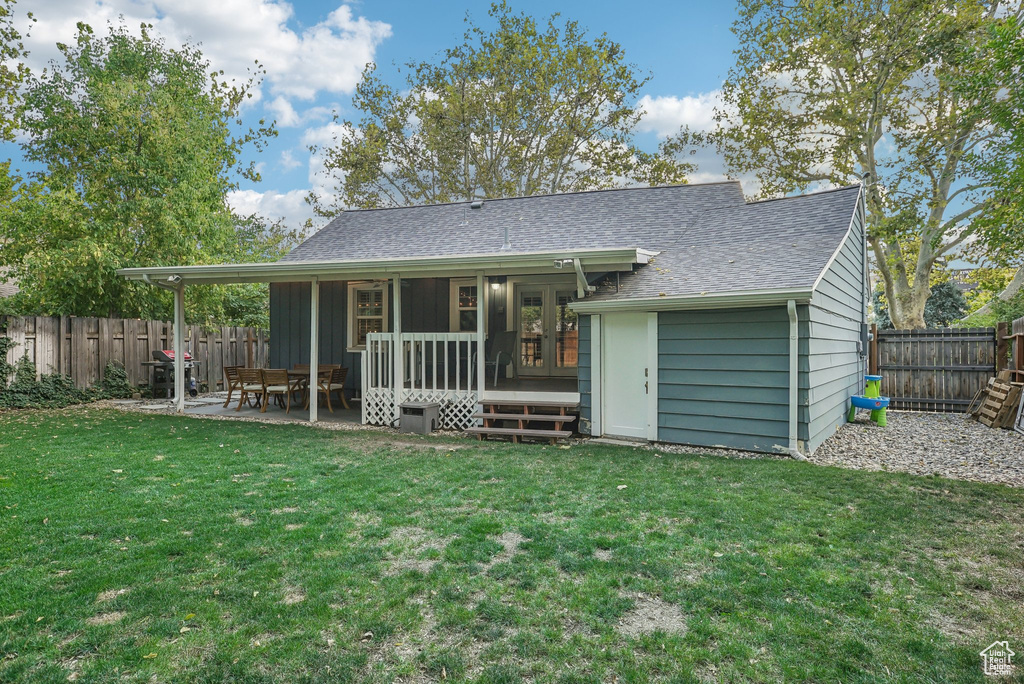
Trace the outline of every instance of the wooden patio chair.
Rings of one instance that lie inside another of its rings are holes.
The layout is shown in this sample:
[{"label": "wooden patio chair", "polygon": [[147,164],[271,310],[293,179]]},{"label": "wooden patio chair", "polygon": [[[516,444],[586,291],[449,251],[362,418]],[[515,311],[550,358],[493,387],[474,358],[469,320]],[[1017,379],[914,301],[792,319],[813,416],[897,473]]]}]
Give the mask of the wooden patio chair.
[{"label": "wooden patio chair", "polygon": [[228,394],[223,406],[225,408],[229,406],[232,400],[232,394],[241,389],[241,382],[238,375],[238,370],[245,366],[224,366],[225,384]]},{"label": "wooden patio chair", "polygon": [[238,381],[238,388],[241,392],[238,405],[235,410],[239,411],[244,403],[254,395],[256,399],[256,406],[259,406],[263,393],[264,388],[261,370],[254,368],[239,367],[236,369]]},{"label": "wooden patio chair", "polygon": [[265,413],[270,396],[280,397],[284,396],[286,413],[290,412],[290,406],[292,395],[302,391],[302,379],[290,377],[287,369],[263,369],[262,374],[262,395],[263,405],[260,413]]},{"label": "wooden patio chair", "polygon": [[[317,389],[317,397],[322,393],[326,396],[328,409],[333,413],[331,398],[332,392],[338,392],[340,397],[341,402],[345,409],[350,409],[344,394],[344,385],[348,370],[349,369],[331,364],[332,368],[328,371],[322,372],[318,374]],[[307,393],[305,404],[305,408],[309,409],[310,395],[311,394]]]}]

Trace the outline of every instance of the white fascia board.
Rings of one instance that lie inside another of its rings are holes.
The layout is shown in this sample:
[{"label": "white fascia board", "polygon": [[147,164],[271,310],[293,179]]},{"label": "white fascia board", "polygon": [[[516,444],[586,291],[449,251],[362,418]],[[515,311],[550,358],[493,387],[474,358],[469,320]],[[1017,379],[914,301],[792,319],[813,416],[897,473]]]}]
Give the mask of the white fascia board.
[{"label": "white fascia board", "polygon": [[812,288],[783,289],[733,292],[646,298],[619,299],[594,301],[586,299],[569,304],[569,308],[579,313],[596,313],[622,311],[658,311],[730,308],[745,308],[759,306],[784,305],[791,299],[802,303],[811,300]]},{"label": "white fascia board", "polygon": [[398,273],[405,277],[448,275],[473,275],[479,271],[492,275],[560,272],[554,265],[555,261],[579,259],[584,267],[592,271],[630,270],[634,264],[647,263],[652,253],[635,247],[545,252],[405,258],[364,261],[311,262],[282,262],[255,264],[231,264],[200,266],[162,266],[118,269],[117,274],[131,280],[151,280],[159,283],[176,275],[185,284],[221,284],[255,282],[288,282],[309,281],[315,278],[323,281],[386,278]]}]

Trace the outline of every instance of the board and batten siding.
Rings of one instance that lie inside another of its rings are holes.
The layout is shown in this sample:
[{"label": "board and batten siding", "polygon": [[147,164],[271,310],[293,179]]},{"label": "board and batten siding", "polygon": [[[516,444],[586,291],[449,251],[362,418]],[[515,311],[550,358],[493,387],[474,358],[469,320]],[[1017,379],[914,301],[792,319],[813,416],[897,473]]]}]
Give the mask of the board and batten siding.
[{"label": "board and batten siding", "polygon": [[[270,288],[270,318],[271,330],[277,330],[278,337],[270,342],[269,365],[275,368],[291,368],[297,363],[309,363],[310,331],[310,284],[306,282],[291,283],[271,283]],[[320,361],[324,363],[340,363],[349,369],[345,387],[354,391],[360,387],[360,353],[348,351],[348,289],[345,281],[322,281],[320,285]],[[405,332],[449,331],[449,282],[447,278],[403,280],[402,305],[402,325]],[[389,317],[394,313],[392,291],[388,287]]]},{"label": "board and batten siding", "polygon": [[579,429],[582,434],[591,434],[591,428],[593,399],[592,394],[592,364],[596,361],[592,357],[592,328],[590,315],[581,314],[578,318],[578,363],[577,367],[578,389],[580,396],[580,414]]},{"label": "board and batten siding", "polygon": [[866,282],[864,270],[864,226],[862,212],[858,211],[853,220],[849,235],[824,273],[813,294],[809,308],[809,434],[807,448],[811,453],[845,422],[851,395],[862,393],[864,386],[865,358],[862,342],[863,324],[866,320]]},{"label": "board and batten siding", "polygon": [[[784,452],[788,446],[789,394],[789,318],[785,306],[754,309],[726,309],[714,311],[673,311],[659,313],[658,432],[660,441],[712,447],[723,447],[766,452]],[[799,439],[807,440],[808,398],[808,332],[807,306],[797,308],[800,320]]]}]

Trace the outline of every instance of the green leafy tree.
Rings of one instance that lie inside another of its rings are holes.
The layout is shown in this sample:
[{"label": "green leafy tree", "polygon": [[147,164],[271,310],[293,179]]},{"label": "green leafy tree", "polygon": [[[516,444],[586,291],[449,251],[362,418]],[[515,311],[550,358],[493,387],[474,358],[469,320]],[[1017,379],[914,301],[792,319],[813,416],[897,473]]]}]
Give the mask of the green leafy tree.
[{"label": "green leafy tree", "polygon": [[[22,126],[28,139],[23,146],[25,158],[41,167],[18,191],[9,220],[0,227],[0,266],[8,266],[21,283],[23,305],[37,313],[166,318],[171,310],[169,293],[126,281],[114,272],[120,267],[231,261],[239,254],[237,223],[226,202],[226,194],[236,187],[237,177],[259,180],[253,166],[241,163],[240,154],[249,143],[259,148],[274,131],[272,127],[244,128],[238,114],[255,81],[253,77],[241,85],[226,82],[222,72],[213,72],[196,47],[169,48],[144,24],[137,38],[123,26],[111,26],[108,35],[99,38],[89,26],[79,23],[75,44],[58,44],[62,59],[27,85]],[[218,311],[217,289],[192,288],[189,313],[201,320]]]},{"label": "green leafy tree", "polygon": [[23,60],[29,55],[22,41],[22,36],[13,23],[16,5],[15,0],[0,0],[0,141],[12,141],[18,126],[20,110],[20,87],[29,75],[29,71]]},{"label": "green leafy tree", "polygon": [[[0,0],[0,142],[12,142],[20,119],[21,101],[21,87],[29,75],[29,71],[23,60],[27,57],[28,53],[22,41],[22,36],[13,23],[15,12],[15,0]],[[17,179],[10,177],[10,160],[0,160],[0,225],[7,222],[11,202],[14,196]],[[8,277],[8,273],[0,268],[0,282],[4,282]],[[0,245],[4,244],[0,237]]]},{"label": "green leafy tree", "polygon": [[[993,188],[993,209],[980,218],[980,239],[969,244],[969,251],[980,260],[1004,267],[1015,268],[1016,272],[999,295],[977,313],[983,317],[1002,304],[1001,321],[1014,312],[1013,306],[1004,304],[1024,290],[1024,203],[1021,199],[1024,180],[1024,50],[1024,25],[1016,16],[990,27],[990,40],[975,56],[979,67],[960,83],[965,96],[977,100],[982,116],[988,116],[993,122],[989,144],[999,154],[979,155],[978,174]],[[976,95],[998,89],[999,96],[991,100],[982,100]]]},{"label": "green leafy tree", "polygon": [[635,149],[631,137],[642,114],[635,107],[638,92],[647,82],[626,59],[623,48],[605,35],[590,39],[575,21],[559,24],[557,14],[542,23],[524,14],[515,14],[505,2],[492,5],[489,14],[497,26],[491,33],[470,22],[462,44],[444,51],[438,63],[409,63],[404,88],[387,86],[369,65],[356,91],[352,106],[363,116],[359,121],[345,120],[333,144],[322,150],[325,172],[334,189],[329,195],[309,197],[318,213],[329,217],[345,207],[377,207],[528,195],[609,187],[627,182],[656,183],[684,182],[689,166],[675,160],[675,149],[663,148],[657,155]]},{"label": "green leafy tree", "polygon": [[834,2],[771,0],[741,0],[734,30],[739,39],[736,62],[723,87],[724,104],[717,116],[722,127],[713,135],[733,172],[756,175],[764,195],[783,194],[821,184],[847,184],[868,176],[866,197],[869,241],[897,327],[923,327],[933,266],[989,227],[983,219],[994,210],[993,181],[981,170],[1003,154],[996,144],[998,123],[987,105],[996,100],[1006,76],[995,72],[968,94],[958,85],[990,64],[981,59],[993,28],[1007,24],[1022,12],[1020,3],[978,2],[963,0],[838,0]]}]

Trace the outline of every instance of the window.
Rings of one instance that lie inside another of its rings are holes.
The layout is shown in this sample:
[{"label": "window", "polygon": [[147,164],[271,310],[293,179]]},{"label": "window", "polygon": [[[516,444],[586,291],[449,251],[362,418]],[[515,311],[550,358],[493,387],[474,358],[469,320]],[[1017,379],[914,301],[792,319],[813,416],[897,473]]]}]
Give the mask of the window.
[{"label": "window", "polygon": [[358,349],[365,348],[367,334],[377,332],[386,332],[388,328],[387,309],[387,285],[383,283],[362,283],[349,285],[349,348]]},{"label": "window", "polygon": [[455,332],[477,332],[477,319],[479,308],[478,304],[480,295],[475,279],[451,279],[450,284],[450,331]]}]

